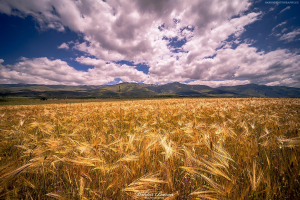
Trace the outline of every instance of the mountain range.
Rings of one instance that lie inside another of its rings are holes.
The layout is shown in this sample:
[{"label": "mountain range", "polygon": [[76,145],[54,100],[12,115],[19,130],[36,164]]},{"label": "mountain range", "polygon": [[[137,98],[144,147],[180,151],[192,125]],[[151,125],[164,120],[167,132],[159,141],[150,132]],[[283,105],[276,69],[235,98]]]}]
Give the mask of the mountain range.
[{"label": "mountain range", "polygon": [[143,98],[176,97],[294,97],[300,97],[300,88],[296,88],[281,86],[271,86],[252,84],[233,86],[222,86],[217,88],[213,88],[203,85],[188,85],[177,82],[167,83],[169,84],[160,85],[137,83],[122,83],[114,85],[101,85],[97,86],[85,85],[78,86],[56,85],[17,84],[0,84],[0,96],[4,97],[24,97],[41,98],[41,97],[62,99],[63,98]]}]

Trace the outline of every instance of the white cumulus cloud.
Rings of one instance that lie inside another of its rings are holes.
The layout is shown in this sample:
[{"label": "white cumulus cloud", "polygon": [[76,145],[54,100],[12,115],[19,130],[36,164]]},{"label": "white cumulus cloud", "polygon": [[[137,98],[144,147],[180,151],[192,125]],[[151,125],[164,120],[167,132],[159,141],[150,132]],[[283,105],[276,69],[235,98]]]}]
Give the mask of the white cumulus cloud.
[{"label": "white cumulus cloud", "polygon": [[[134,67],[123,65],[122,66],[112,63],[107,64],[103,62],[98,62],[94,68],[91,68],[87,71],[80,71],[68,65],[67,62],[57,59],[53,60],[43,57],[41,58],[25,59],[13,65],[4,65],[0,63],[0,84],[16,83],[20,83],[20,82],[32,84],[49,84],[53,85],[57,84],[74,85],[99,85],[108,83],[115,80],[115,78],[122,78],[125,82],[136,81],[140,81],[146,78],[146,75],[140,71],[136,70]],[[86,59],[85,57],[82,57],[77,60],[82,63],[90,62],[90,59]]]},{"label": "white cumulus cloud", "polygon": [[[269,52],[258,52],[257,48],[250,46],[251,40],[241,41],[240,37],[245,31],[247,26],[261,19],[264,13],[257,10],[249,10],[253,1],[235,0],[230,1],[216,0],[205,1],[193,0],[137,0],[127,1],[111,0],[107,1],[83,0],[76,1],[72,0],[1,0],[0,5],[0,12],[10,15],[22,17],[29,15],[33,16],[42,29],[55,29],[62,32],[67,28],[83,36],[83,41],[72,42],[73,48],[85,54],[75,59],[79,63],[92,67],[85,72],[76,70],[63,61],[44,58],[28,59],[11,66],[0,65],[5,77],[2,82],[14,82],[28,76],[28,82],[32,82],[40,78],[46,83],[83,84],[103,84],[120,77],[123,81],[142,81],[146,83],[166,83],[176,81],[182,82],[195,79],[195,83],[206,83],[212,85],[222,85],[256,83],[280,84],[299,87],[299,56],[284,49],[279,49]],[[136,64],[145,62],[149,67],[149,73],[145,74],[134,67],[126,65],[117,65],[114,61],[127,60]],[[296,29],[291,32],[282,31],[279,39],[289,42],[296,40],[300,31]],[[57,48],[64,49],[69,49],[68,43],[63,43]],[[272,29],[276,30],[287,22],[283,22]],[[58,79],[60,73],[69,80]],[[63,66],[64,70],[59,70],[58,66]],[[48,72],[50,77],[46,77],[44,72]],[[46,64],[39,65],[44,59]],[[233,38],[229,43],[228,38]],[[36,76],[35,80],[29,79]],[[286,7],[282,12],[290,8]]]},{"label": "white cumulus cloud", "polygon": [[280,37],[280,40],[285,40],[287,42],[291,42],[296,40],[296,39],[299,40],[299,38],[297,39],[297,38],[300,34],[300,28],[298,28],[288,33],[284,34]]},{"label": "white cumulus cloud", "polygon": [[59,47],[58,45],[58,49],[64,49],[68,50],[69,49],[69,45],[65,43],[62,43]]}]

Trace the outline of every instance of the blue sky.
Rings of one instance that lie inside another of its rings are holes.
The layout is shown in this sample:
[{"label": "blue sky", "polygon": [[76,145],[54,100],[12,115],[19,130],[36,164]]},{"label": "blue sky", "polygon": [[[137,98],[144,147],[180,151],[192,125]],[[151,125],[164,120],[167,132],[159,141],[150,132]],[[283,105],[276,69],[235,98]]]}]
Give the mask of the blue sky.
[{"label": "blue sky", "polygon": [[300,87],[300,57],[299,53],[300,41],[299,1],[276,1],[252,1],[238,0],[227,2],[216,0],[207,1],[189,0],[184,1],[174,0],[151,1],[147,0],[132,0],[130,4],[112,0],[103,1],[95,0],[63,0],[59,1],[31,0],[1,0],[0,5],[0,19],[1,23],[0,42],[0,84],[19,83],[42,84],[89,85],[114,84],[120,82],[141,82],[149,84],[158,83],[180,82],[190,84],[208,85],[212,87],[227,85],[239,85],[252,83],[259,84]]}]

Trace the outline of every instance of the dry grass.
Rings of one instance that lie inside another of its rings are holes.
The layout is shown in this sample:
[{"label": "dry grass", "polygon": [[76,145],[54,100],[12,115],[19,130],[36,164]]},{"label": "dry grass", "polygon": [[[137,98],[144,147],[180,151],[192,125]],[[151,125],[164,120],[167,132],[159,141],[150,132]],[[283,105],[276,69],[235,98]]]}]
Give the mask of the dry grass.
[{"label": "dry grass", "polygon": [[92,103],[56,105],[6,106],[0,107],[0,199],[143,199],[147,196],[154,199],[153,195],[159,194],[162,199],[300,199],[300,168],[299,164],[300,142],[300,99],[171,99],[167,100],[156,100]]}]

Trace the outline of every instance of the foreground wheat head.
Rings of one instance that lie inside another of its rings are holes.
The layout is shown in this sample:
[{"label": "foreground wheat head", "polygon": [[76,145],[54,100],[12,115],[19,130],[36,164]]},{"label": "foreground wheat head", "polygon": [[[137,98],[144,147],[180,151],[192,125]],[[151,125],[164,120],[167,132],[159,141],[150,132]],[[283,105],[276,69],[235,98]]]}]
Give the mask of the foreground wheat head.
[{"label": "foreground wheat head", "polygon": [[181,99],[147,100],[57,105],[19,106],[0,106],[0,199],[141,199],[158,197],[165,199],[300,199],[300,168],[299,164],[300,142],[300,99]]}]

